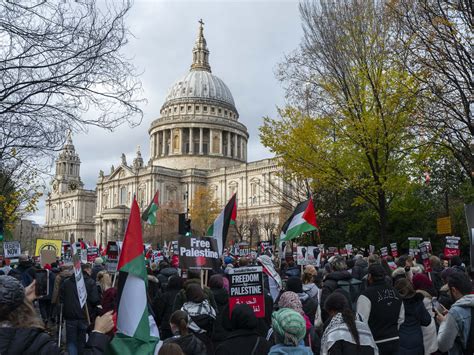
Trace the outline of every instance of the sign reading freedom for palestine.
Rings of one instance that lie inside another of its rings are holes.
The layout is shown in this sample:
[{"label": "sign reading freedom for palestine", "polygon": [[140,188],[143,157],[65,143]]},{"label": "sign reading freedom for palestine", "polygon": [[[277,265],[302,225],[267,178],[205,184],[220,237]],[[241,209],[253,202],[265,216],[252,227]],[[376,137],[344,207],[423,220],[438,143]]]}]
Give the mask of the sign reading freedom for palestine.
[{"label": "sign reading freedom for palestine", "polygon": [[210,237],[192,237],[180,236],[178,240],[179,261],[181,269],[212,269],[216,267],[219,256],[217,244],[217,239]]},{"label": "sign reading freedom for palestine", "polygon": [[231,314],[234,307],[239,304],[247,304],[252,308],[256,316],[257,317],[261,318],[265,316],[265,304],[263,282],[262,266],[258,266],[256,267],[251,267],[232,269],[229,272],[230,279],[229,284],[230,297],[229,298],[229,310]]}]

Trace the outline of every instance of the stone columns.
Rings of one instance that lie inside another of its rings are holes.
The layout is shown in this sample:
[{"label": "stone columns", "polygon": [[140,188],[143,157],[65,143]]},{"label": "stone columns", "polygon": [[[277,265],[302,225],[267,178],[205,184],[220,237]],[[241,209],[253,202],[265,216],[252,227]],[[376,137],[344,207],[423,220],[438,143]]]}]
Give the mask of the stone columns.
[{"label": "stone columns", "polygon": [[161,131],[162,135],[162,156],[165,156],[166,152],[166,146],[167,142],[166,137],[166,131],[164,130]]},{"label": "stone columns", "polygon": [[213,150],[213,130],[211,129],[209,129],[209,147],[208,152],[209,154],[213,154],[214,153]]},{"label": "stone columns", "polygon": [[152,134],[150,138],[151,151],[150,154],[151,152],[151,157],[154,157],[155,155],[155,148],[156,134]]},{"label": "stone columns", "polygon": [[182,154],[183,154],[183,128],[180,128],[179,131],[179,153]]},{"label": "stone columns", "polygon": [[193,128],[191,128],[193,127],[189,128],[189,142],[190,146],[189,151],[190,154],[194,154],[194,147],[193,132]]},{"label": "stone columns", "polygon": [[158,132],[154,134],[155,139],[154,144],[154,152],[153,156],[156,157],[160,155],[159,148],[160,137],[159,132]]},{"label": "stone columns", "polygon": [[219,153],[222,157],[223,153],[223,132],[221,129],[220,134],[220,140],[219,149]]},{"label": "stone columns", "polygon": [[169,130],[170,134],[170,148],[169,155],[173,155],[174,153],[174,137],[173,130],[171,129]]},{"label": "stone columns", "polygon": [[244,140],[245,140],[244,136],[241,136],[240,147],[241,155],[240,153],[241,160],[244,160]]},{"label": "stone columns", "polygon": [[231,156],[231,143],[232,145],[231,138],[231,133],[229,130],[227,133],[227,156]]},{"label": "stone columns", "polygon": [[203,129],[201,126],[200,130],[199,147],[199,154],[203,154]]},{"label": "stone columns", "polygon": [[234,158],[237,158],[238,156],[238,138],[237,134],[234,134]]}]

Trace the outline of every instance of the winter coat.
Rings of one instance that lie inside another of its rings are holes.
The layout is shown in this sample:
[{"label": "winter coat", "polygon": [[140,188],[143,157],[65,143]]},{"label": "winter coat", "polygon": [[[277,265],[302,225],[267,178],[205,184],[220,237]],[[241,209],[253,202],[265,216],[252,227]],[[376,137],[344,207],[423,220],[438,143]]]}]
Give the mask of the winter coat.
[{"label": "winter coat", "polygon": [[292,355],[313,355],[313,354],[312,350],[308,347],[302,346],[303,345],[295,346],[287,346],[283,344],[276,344],[270,348],[268,355],[287,355],[285,354]]},{"label": "winter coat", "polygon": [[211,291],[214,297],[217,306],[217,310],[216,308],[218,314],[222,312],[223,308],[228,304],[229,300],[229,296],[227,292],[224,288],[215,289],[211,288]]},{"label": "winter coat", "polygon": [[304,284],[303,285],[303,290],[308,296],[314,300],[319,303],[319,290],[317,286],[314,283],[310,282],[312,283]]},{"label": "winter coat", "polygon": [[316,311],[317,311],[318,305],[317,301],[316,301],[310,297],[307,293],[303,292],[304,293],[299,293],[297,294],[302,304],[304,313],[308,316],[309,319],[311,324],[314,324]]},{"label": "winter coat", "polygon": [[[64,354],[58,347],[56,342],[51,336],[41,329],[35,328],[16,328],[0,325],[0,354],[5,355],[49,355]],[[95,332],[90,334],[89,339],[84,350],[84,355],[96,355],[103,354],[108,343],[108,336]]]},{"label": "winter coat", "polygon": [[425,327],[423,325],[422,329],[424,348],[425,354],[430,354],[436,352],[438,348],[437,341],[437,332],[436,325],[434,317],[435,315],[432,308],[432,296],[427,292],[423,290],[417,290],[416,292],[423,295],[423,301],[425,308],[429,314],[431,319],[431,323]]},{"label": "winter coat", "polygon": [[352,277],[362,281],[366,274],[367,276],[368,265],[367,261],[362,258],[361,258],[356,261],[354,266],[352,269]]},{"label": "winter coat", "polygon": [[400,353],[404,355],[424,355],[424,348],[422,331],[421,326],[426,327],[430,325],[431,321],[430,315],[427,311],[423,302],[423,294],[417,293],[412,297],[403,299],[403,302],[405,310],[405,318],[399,329],[399,335]]},{"label": "winter coat", "polygon": [[270,348],[270,345],[265,338],[259,336],[256,330],[258,322],[251,308],[246,306],[236,306],[232,313],[231,321],[232,331],[226,338],[217,348],[215,354],[218,355],[263,354],[267,354]]},{"label": "winter coat", "polygon": [[170,343],[174,343],[178,344],[181,348],[185,355],[207,355],[207,350],[205,344],[192,333],[185,336],[176,336],[169,338],[164,341],[164,344]]},{"label": "winter coat", "polygon": [[168,267],[163,269],[158,273],[157,277],[160,282],[161,286],[161,290],[164,292],[167,288],[168,281],[171,276],[179,276],[178,271],[176,268],[170,267]]},{"label": "winter coat", "polygon": [[434,269],[430,272],[430,274],[433,286],[436,292],[437,295],[444,283],[442,279],[441,274],[444,269],[441,267]]},{"label": "winter coat", "polygon": [[447,284],[444,284],[439,291],[438,296],[438,300],[446,309],[450,309],[453,303],[454,303],[452,298],[451,298]]},{"label": "winter coat", "polygon": [[[74,320],[84,320],[86,319],[84,311],[80,306],[76,285],[75,276],[73,275],[63,281],[60,291],[60,301],[63,305],[63,314],[65,319]],[[95,310],[95,308],[100,302],[99,293],[94,280],[85,273],[83,273],[87,294],[87,302],[91,318]]]},{"label": "winter coat", "polygon": [[455,302],[450,309],[447,315],[446,320],[441,323],[438,334],[438,343],[439,351],[444,352],[448,352],[449,355],[458,355],[463,353],[462,349],[466,347],[466,343],[469,336],[471,320],[471,310],[474,306],[474,294],[470,294],[462,297]]},{"label": "winter coat", "polygon": [[344,270],[342,271],[335,271],[330,273],[325,276],[321,293],[321,310],[322,320],[325,321],[328,317],[328,315],[324,308],[325,301],[328,296],[338,288],[338,281],[347,281],[351,280],[352,276],[348,271]]},{"label": "winter coat", "polygon": [[[201,283],[200,279],[189,279],[184,282],[184,286],[183,288],[176,296],[173,307],[173,311],[179,310],[187,300],[186,297],[186,291],[185,291],[190,284],[195,283],[199,285],[201,285]],[[210,289],[209,288],[205,286],[203,290],[207,300],[208,300],[211,306],[215,309],[217,309],[217,306],[213,295]]]},{"label": "winter coat", "polygon": [[161,292],[160,283],[158,278],[152,275],[147,275],[148,282],[147,293],[149,303],[151,303],[154,298],[161,296]]},{"label": "winter coat", "polygon": [[154,298],[152,305],[152,308],[155,314],[155,319],[157,324],[161,330],[167,330],[171,332],[171,329],[169,323],[170,318],[173,311],[173,306],[176,295],[179,293],[180,289],[169,289],[160,296]]},{"label": "winter coat", "polygon": [[54,284],[52,298],[51,300],[52,304],[58,304],[59,302],[60,287],[65,279],[70,277],[73,273],[72,270],[63,270],[58,273],[55,279]]},{"label": "winter coat", "polygon": [[288,278],[291,277],[296,277],[300,278],[301,276],[301,267],[299,266],[292,266],[294,267],[290,267],[286,270],[285,274]]},{"label": "winter coat", "polygon": [[97,280],[97,274],[101,271],[105,270],[105,267],[103,265],[99,264],[94,264],[91,274],[91,278],[95,281]]},{"label": "winter coat", "polygon": [[357,345],[347,341],[341,340],[338,341],[329,349],[328,354],[331,355],[351,355],[355,354],[360,355],[374,355],[375,353],[373,348],[369,346],[362,346],[358,348]]}]

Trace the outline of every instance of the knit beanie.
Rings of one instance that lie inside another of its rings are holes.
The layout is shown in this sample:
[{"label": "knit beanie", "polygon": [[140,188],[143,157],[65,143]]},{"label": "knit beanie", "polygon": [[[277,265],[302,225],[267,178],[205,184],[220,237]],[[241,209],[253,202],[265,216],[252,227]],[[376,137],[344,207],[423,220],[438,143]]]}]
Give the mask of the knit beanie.
[{"label": "knit beanie", "polygon": [[286,345],[293,346],[297,346],[299,342],[303,339],[306,333],[306,327],[304,318],[297,312],[288,308],[284,308],[272,314],[272,327],[275,332],[279,341]]},{"label": "knit beanie", "polygon": [[10,276],[2,275],[0,278],[0,304],[6,308],[7,314],[14,310],[20,305],[21,305],[25,297],[25,291],[20,281],[15,278]]},{"label": "knit beanie", "polygon": [[419,289],[427,291],[432,289],[433,285],[431,280],[424,274],[419,273],[414,275],[412,280],[415,290],[419,290]]}]

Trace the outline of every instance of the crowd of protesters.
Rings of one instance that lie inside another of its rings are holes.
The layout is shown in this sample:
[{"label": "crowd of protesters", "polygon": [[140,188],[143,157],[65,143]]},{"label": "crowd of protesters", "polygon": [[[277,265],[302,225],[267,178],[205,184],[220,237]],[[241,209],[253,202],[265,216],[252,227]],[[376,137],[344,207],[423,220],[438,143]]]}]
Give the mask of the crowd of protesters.
[{"label": "crowd of protesters", "polygon": [[[147,296],[152,314],[160,332],[160,354],[212,355],[253,354],[397,354],[404,355],[447,354],[474,354],[474,295],[472,274],[459,257],[443,260],[435,256],[430,257],[431,271],[426,271],[412,256],[403,255],[394,260],[390,257],[384,259],[375,254],[368,256],[359,254],[349,257],[334,256],[322,261],[320,267],[295,265],[292,256],[280,261],[269,253],[254,258],[225,256],[218,269],[212,271],[207,284],[203,284],[202,275],[192,270],[180,270],[177,256],[157,263],[147,262],[148,281]],[[87,313],[80,305],[72,266],[53,264],[41,267],[23,255],[15,267],[4,265],[0,268],[0,354],[103,354],[116,329],[117,290],[100,256],[92,264],[82,264],[82,270],[87,293]],[[228,274],[231,269],[260,265],[264,271],[265,315],[258,319],[249,305],[239,303],[229,312],[229,283]],[[48,270],[49,284],[48,294],[39,298],[35,292],[35,272],[40,269]],[[63,330],[65,347],[58,347],[58,329],[62,324],[62,320],[66,321]]]}]

